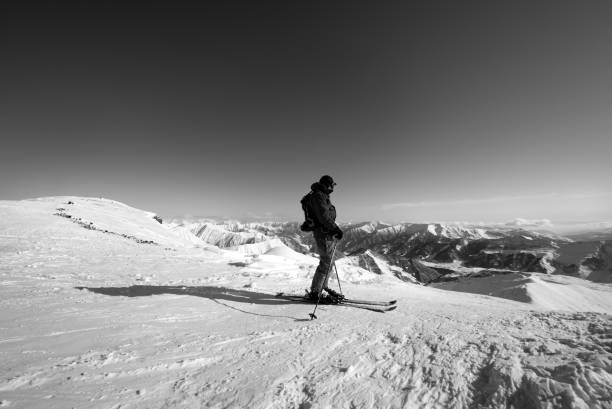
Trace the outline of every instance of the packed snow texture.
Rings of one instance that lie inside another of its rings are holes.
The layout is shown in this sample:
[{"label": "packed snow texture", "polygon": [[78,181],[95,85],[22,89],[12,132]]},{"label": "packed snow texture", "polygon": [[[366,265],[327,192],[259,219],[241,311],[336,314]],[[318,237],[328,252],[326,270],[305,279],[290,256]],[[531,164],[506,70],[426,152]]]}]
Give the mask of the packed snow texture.
[{"label": "packed snow texture", "polygon": [[[56,197],[22,201],[0,201],[0,407],[21,408],[226,408],[612,408],[612,308],[611,285],[584,280],[581,276],[513,273],[439,283],[442,288],[428,287],[409,279],[404,271],[372,251],[340,258],[337,263],[342,290],[353,298],[384,300],[397,299],[397,310],[383,314],[342,306],[321,305],[314,322],[307,317],[314,306],[273,297],[277,291],[300,294],[308,287],[318,260],[270,238],[243,235],[222,248],[203,241],[196,233],[175,224],[159,224],[154,214],[103,198]],[[419,260],[411,267],[426,275],[434,268]],[[380,228],[362,225],[361,232],[368,234]],[[609,249],[597,247],[592,252],[610,254]],[[562,257],[571,257],[571,250],[560,248]],[[458,234],[447,229],[441,234]]]}]

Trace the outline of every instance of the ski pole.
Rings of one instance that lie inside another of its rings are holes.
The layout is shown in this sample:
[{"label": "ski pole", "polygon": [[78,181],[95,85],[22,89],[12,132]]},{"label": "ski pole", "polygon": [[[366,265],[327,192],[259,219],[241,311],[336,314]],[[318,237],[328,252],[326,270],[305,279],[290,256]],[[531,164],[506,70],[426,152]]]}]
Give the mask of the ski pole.
[{"label": "ski pole", "polygon": [[338,273],[337,267],[335,262],[334,260],[333,264],[335,271],[339,288],[341,296],[342,294],[343,296],[342,288],[341,290],[341,285]]},{"label": "ski pole", "polygon": [[[337,243],[336,239],[334,242],[331,259],[331,262],[325,277],[324,284],[327,279],[332,268],[332,264],[335,265],[334,261],[333,263]],[[322,288],[319,292],[316,305],[312,313],[309,314],[312,320],[317,318],[315,314],[315,313],[320,302],[321,297],[322,293]]]}]

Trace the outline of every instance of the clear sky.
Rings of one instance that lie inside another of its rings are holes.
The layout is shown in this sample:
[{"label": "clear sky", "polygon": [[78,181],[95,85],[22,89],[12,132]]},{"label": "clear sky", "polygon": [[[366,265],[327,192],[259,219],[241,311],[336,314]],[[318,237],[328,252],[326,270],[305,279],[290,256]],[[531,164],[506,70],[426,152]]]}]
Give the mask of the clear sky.
[{"label": "clear sky", "polygon": [[280,216],[295,220],[302,218],[299,199],[322,174],[330,174],[339,182],[333,197],[341,220],[434,221],[499,221],[520,218],[560,221],[612,220],[612,2],[455,2],[425,1],[421,2],[347,2],[344,7],[334,2],[238,3],[190,9],[153,2],[138,9],[103,7],[12,9],[0,5],[0,199],[18,199],[52,195],[104,196],[165,215]]}]

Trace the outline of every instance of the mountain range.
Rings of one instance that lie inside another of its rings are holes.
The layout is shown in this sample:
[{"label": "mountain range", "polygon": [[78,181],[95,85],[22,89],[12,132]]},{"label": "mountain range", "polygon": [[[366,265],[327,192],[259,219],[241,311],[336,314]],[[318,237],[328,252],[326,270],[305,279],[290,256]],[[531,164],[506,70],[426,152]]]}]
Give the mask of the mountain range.
[{"label": "mountain range", "polygon": [[[390,224],[382,222],[364,222],[340,225],[344,232],[344,239],[338,243],[339,257],[348,257],[356,264],[369,269],[380,270],[379,266],[393,270],[399,278],[426,283],[509,273],[532,272],[569,275],[599,282],[612,282],[612,237],[608,231],[587,232],[571,236],[562,236],[551,232],[529,230],[522,228],[494,225],[490,226],[459,224],[406,223]],[[186,229],[206,243],[223,248],[240,249],[246,246],[256,248],[259,242],[261,247],[265,242],[276,239],[295,251],[304,254],[311,254],[315,252],[312,234],[300,231],[298,222],[258,222],[246,223],[206,219],[197,221],[171,221],[175,228]]]}]

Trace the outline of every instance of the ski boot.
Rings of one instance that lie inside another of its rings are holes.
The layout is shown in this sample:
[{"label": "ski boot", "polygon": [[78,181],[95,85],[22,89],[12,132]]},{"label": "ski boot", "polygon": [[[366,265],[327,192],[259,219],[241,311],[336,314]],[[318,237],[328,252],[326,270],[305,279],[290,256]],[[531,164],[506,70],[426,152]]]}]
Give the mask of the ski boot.
[{"label": "ski boot", "polygon": [[327,287],[323,289],[327,292],[327,297],[328,297],[332,300],[334,304],[340,303],[341,301],[345,299],[344,295],[333,290]]},{"label": "ski boot", "polygon": [[339,300],[329,294],[322,294],[321,293],[320,298],[318,293],[310,291],[306,291],[306,299],[313,303],[326,304],[338,304]]},{"label": "ski boot", "polygon": [[318,294],[315,292],[310,291],[306,290],[306,293],[305,298],[309,301],[315,303],[317,302],[319,298],[319,294]]}]

